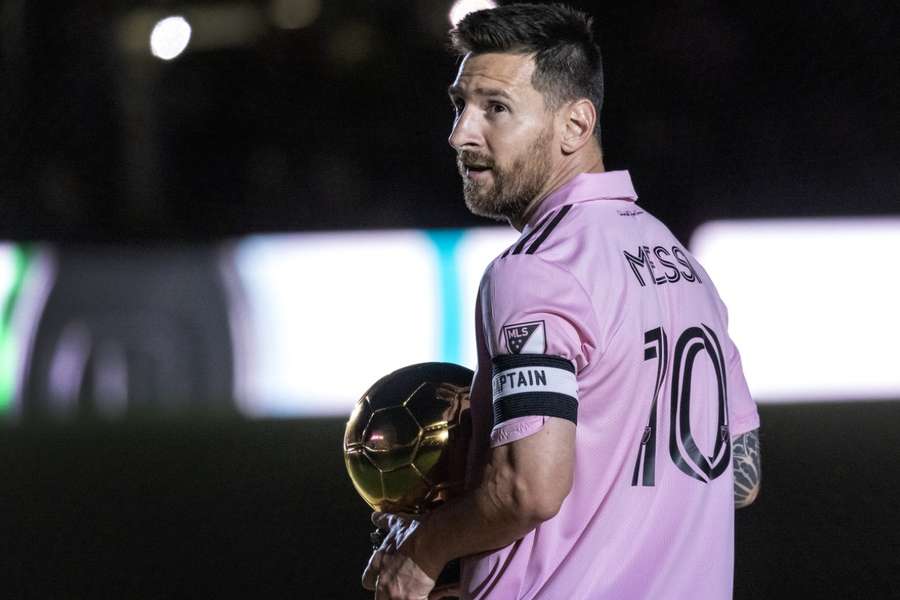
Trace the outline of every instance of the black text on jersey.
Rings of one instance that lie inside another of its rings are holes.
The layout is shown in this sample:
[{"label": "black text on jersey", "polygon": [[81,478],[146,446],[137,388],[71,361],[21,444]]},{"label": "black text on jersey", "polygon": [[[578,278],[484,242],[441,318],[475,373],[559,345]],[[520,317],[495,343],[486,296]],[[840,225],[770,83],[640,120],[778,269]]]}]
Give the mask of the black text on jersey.
[{"label": "black text on jersey", "polygon": [[[643,273],[644,269],[651,282],[657,286],[680,281],[702,283],[701,279],[693,266],[688,259],[685,251],[677,246],[671,246],[671,251],[664,247],[657,245],[651,250],[649,246],[639,246],[635,255],[627,251],[622,251],[626,261],[641,286],[647,286]],[[687,270],[681,270],[672,262],[672,258]],[[661,269],[653,259],[654,255],[659,262]]]},{"label": "black text on jersey", "polygon": [[495,382],[495,387],[497,392],[503,392],[508,389],[523,388],[534,388],[542,386],[547,386],[547,373],[542,369],[525,369],[517,371],[509,371],[498,376]]}]

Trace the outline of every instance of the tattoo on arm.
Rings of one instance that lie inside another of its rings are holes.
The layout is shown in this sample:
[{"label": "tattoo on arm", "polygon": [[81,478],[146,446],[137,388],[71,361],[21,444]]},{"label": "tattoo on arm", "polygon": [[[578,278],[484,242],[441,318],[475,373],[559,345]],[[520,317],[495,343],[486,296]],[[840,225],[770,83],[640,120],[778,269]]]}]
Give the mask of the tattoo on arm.
[{"label": "tattoo on arm", "polygon": [[751,504],[759,493],[761,478],[761,472],[759,438],[759,430],[755,429],[740,436],[732,442],[734,481],[734,494],[735,508],[742,508]]}]

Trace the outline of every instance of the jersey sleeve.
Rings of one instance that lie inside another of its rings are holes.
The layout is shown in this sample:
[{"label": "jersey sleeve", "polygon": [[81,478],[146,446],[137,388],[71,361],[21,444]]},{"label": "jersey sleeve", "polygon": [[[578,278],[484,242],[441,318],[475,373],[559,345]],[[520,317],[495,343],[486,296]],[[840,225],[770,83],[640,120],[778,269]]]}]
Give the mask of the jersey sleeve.
[{"label": "jersey sleeve", "polygon": [[726,336],[726,344],[725,353],[727,374],[729,406],[732,413],[730,418],[732,438],[760,427],[760,422],[757,407],[752,397],[744,375],[739,351],[730,338]]},{"label": "jersey sleeve", "polygon": [[[756,404],[752,397],[748,384],[744,375],[739,351],[730,336],[726,333],[723,340],[728,396],[730,432],[733,438],[753,430],[760,426],[760,421]],[[728,319],[728,312],[724,304],[719,300],[720,309],[727,327]]]},{"label": "jersey sleeve", "polygon": [[494,423],[491,433],[491,446],[495,447],[521,439],[538,432],[549,417],[561,417],[577,422],[577,374],[591,362],[596,345],[590,332],[595,331],[593,306],[587,293],[575,277],[566,270],[532,255],[514,255],[496,261],[489,269],[482,283],[480,302],[485,346],[492,363],[492,395]]}]

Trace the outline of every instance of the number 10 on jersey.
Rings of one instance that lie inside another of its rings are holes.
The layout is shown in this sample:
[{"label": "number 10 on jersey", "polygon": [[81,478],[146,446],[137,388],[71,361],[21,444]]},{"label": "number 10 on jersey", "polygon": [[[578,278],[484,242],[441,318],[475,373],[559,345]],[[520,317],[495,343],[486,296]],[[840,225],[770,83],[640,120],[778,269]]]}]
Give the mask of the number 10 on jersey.
[{"label": "number 10 on jersey", "polygon": [[[670,357],[668,338],[663,326],[644,332],[644,361],[656,361],[656,378],[648,422],[641,439],[632,479],[632,486],[655,486],[656,448],[658,424],[657,407],[671,364],[669,420],[669,456],[682,473],[702,483],[708,483],[724,473],[730,465],[730,440],[728,424],[727,386],[724,356],[717,336],[713,330],[704,324],[683,330],[676,343],[674,351]],[[706,456],[699,449],[692,433],[690,419],[693,373],[696,360],[700,352],[705,352],[712,363],[715,380],[717,419],[712,456]]]}]

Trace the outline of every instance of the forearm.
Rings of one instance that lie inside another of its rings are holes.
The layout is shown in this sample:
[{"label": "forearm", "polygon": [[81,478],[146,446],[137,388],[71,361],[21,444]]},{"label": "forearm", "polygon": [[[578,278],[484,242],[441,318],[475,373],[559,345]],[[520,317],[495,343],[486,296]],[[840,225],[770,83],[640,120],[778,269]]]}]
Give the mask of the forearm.
[{"label": "forearm", "polygon": [[494,448],[482,474],[480,484],[460,497],[435,509],[418,529],[410,544],[408,554],[427,574],[436,575],[449,560],[503,547],[520,539],[540,524],[556,515],[571,488],[573,475],[575,424],[567,420],[550,417],[538,432],[516,441]]},{"label": "forearm", "polygon": [[733,442],[734,500],[736,510],[750,505],[755,500],[759,493],[761,482],[761,465],[758,429],[739,436]]}]

